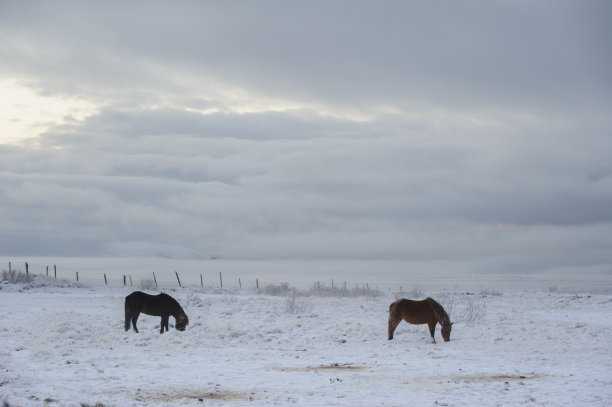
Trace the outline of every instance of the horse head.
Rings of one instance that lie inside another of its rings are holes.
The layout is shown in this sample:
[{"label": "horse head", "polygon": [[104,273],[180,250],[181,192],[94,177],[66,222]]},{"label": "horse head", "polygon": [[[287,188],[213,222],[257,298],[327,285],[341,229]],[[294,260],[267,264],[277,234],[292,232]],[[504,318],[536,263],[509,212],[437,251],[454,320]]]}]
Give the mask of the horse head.
[{"label": "horse head", "polygon": [[441,334],[445,342],[451,341],[450,340],[450,336],[452,328],[453,323],[449,321],[446,321],[446,322],[442,324],[441,330]]},{"label": "horse head", "polygon": [[176,322],[175,326],[177,330],[181,331],[185,331],[185,329],[189,322],[186,314],[183,314],[176,317]]}]

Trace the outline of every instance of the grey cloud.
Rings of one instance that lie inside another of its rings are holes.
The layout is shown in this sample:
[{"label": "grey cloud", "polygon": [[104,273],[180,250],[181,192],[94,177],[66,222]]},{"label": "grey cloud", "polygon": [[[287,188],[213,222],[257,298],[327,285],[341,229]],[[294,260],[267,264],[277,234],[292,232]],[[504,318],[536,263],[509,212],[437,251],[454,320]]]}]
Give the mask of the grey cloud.
[{"label": "grey cloud", "polygon": [[[0,16],[0,31],[7,44],[0,52],[5,65],[0,72],[5,77],[19,77],[40,91],[94,100],[98,111],[83,121],[69,120],[21,146],[0,145],[0,204],[3,220],[0,244],[6,254],[147,255],[206,258],[214,254],[232,258],[373,258],[492,263],[493,257],[523,269],[581,265],[610,264],[612,184],[610,120],[610,73],[608,2],[538,2],[477,2],[430,4],[385,2],[245,3],[240,5],[185,3],[74,4],[6,3]],[[227,95],[235,91],[257,105],[250,113],[239,113]]]},{"label": "grey cloud", "polygon": [[[309,111],[303,111],[283,113],[279,112],[237,114],[223,113],[209,114],[205,115],[176,108],[159,108],[155,109],[133,109],[129,110],[113,109],[105,109],[77,126],[79,127],[67,126],[48,133],[43,137],[42,142],[50,145],[55,144],[62,146],[77,144],[85,138],[103,143],[110,137],[134,138],[164,136],[177,137],[186,136],[196,138],[231,138],[248,140],[299,139],[335,136],[351,136],[363,132],[368,124],[354,124],[350,122],[321,116]],[[129,145],[121,145],[120,149],[129,148]],[[383,124],[377,124],[378,128]]]},{"label": "grey cloud", "polygon": [[[173,137],[166,134],[128,138],[128,147],[111,134],[99,134],[99,144],[76,144],[71,141],[59,150],[28,157],[28,151],[12,151],[13,161],[6,162],[5,171],[39,174],[19,176],[5,173],[5,184],[16,184],[5,190],[5,196],[15,195],[36,203],[35,195],[45,196],[69,212],[73,205],[88,213],[94,207],[112,233],[130,235],[129,241],[137,241],[140,234],[167,241],[175,239],[187,241],[180,233],[190,228],[201,241],[213,240],[207,233],[216,234],[225,226],[234,233],[295,235],[307,230],[342,231],[370,223],[362,232],[366,241],[369,231],[388,228],[390,234],[410,234],[412,222],[428,220],[437,224],[444,221],[483,224],[555,225],[611,222],[608,209],[612,198],[609,174],[577,154],[560,155],[549,146],[495,145],[468,145],[448,142],[440,144],[438,140],[416,143],[409,138],[394,136],[367,138],[363,136],[309,139],[273,137],[261,141],[227,137],[199,138],[197,126],[188,136]],[[88,214],[69,220],[90,226]],[[48,163],[54,163],[52,168],[56,175],[40,175],[49,171]],[[587,174],[598,170],[599,177],[592,179]],[[14,206],[24,209],[24,201],[16,201]],[[50,205],[47,201],[38,201],[41,208]]]},{"label": "grey cloud", "polygon": [[408,110],[415,102],[464,108],[496,107],[521,111],[596,108],[600,102],[610,103],[610,57],[607,49],[610,27],[607,21],[612,11],[609,3],[595,1],[587,4],[571,2],[522,2],[504,3],[474,2],[431,4],[387,2],[380,4],[365,2],[328,2],[303,4],[275,2],[242,5],[186,3],[180,5],[131,3],[118,5],[75,3],[63,8],[43,3],[9,6],[3,15],[4,38],[9,39],[10,52],[2,58],[33,75],[46,75],[70,88],[69,78],[96,88],[112,85],[137,89],[149,86],[153,89],[168,90],[173,80],[161,76],[159,69],[207,76],[260,93],[368,108],[382,104],[393,104]]}]

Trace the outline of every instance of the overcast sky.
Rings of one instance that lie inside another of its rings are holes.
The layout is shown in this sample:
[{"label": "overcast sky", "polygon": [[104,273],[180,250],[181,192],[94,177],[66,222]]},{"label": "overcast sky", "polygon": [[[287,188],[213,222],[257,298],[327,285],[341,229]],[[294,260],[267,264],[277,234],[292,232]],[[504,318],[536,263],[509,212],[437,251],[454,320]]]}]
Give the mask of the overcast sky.
[{"label": "overcast sky", "polygon": [[513,257],[524,271],[557,267],[595,267],[612,272],[612,1],[433,1],[81,2],[21,2],[1,0],[0,11],[0,254],[7,256],[159,256],[241,259],[393,259],[423,261],[466,261]]}]

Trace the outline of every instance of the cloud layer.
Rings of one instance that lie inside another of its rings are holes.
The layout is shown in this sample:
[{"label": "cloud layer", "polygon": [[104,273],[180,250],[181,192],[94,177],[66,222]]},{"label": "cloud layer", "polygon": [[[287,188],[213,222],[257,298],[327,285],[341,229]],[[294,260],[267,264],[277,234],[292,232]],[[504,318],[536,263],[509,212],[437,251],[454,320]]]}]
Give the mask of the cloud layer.
[{"label": "cloud layer", "polygon": [[[443,260],[464,261],[512,257],[527,270],[570,265],[601,265],[610,269],[612,243],[611,78],[609,3],[549,2],[478,2],[423,4],[407,2],[318,2],[305,4],[278,2],[209,5],[196,2],[111,4],[69,3],[5,3],[0,18],[0,33],[7,44],[0,49],[1,78],[44,99],[77,101],[88,108],[86,117],[68,110],[55,119],[11,118],[43,130],[33,138],[4,133],[0,138],[22,141],[0,144],[0,204],[3,220],[0,243],[4,255],[124,256],[153,255],[199,258],[215,256],[240,259],[286,258]],[[35,97],[24,109],[38,107]]]}]

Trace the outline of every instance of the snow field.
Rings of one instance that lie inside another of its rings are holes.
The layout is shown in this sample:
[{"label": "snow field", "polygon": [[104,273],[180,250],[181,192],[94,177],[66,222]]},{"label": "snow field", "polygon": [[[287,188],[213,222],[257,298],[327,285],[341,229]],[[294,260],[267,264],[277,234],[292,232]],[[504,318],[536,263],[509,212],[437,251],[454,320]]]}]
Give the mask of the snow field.
[{"label": "snow field", "polygon": [[426,325],[399,324],[392,341],[387,340],[387,310],[394,296],[344,298],[307,296],[303,297],[261,295],[248,291],[222,292],[211,290],[173,289],[165,291],[179,301],[191,320],[187,330],[159,334],[159,317],[140,315],[138,333],[123,330],[123,299],[132,289],[39,286],[27,289],[3,284],[0,295],[0,399],[14,406],[146,406],[197,405],[241,406],[248,405],[414,406],[525,405],[544,406],[609,405],[612,400],[612,347],[609,342],[612,326],[612,296],[521,291],[487,294],[442,291],[423,293],[440,300],[455,321],[450,342],[444,343],[436,327],[437,344],[431,343]]}]

